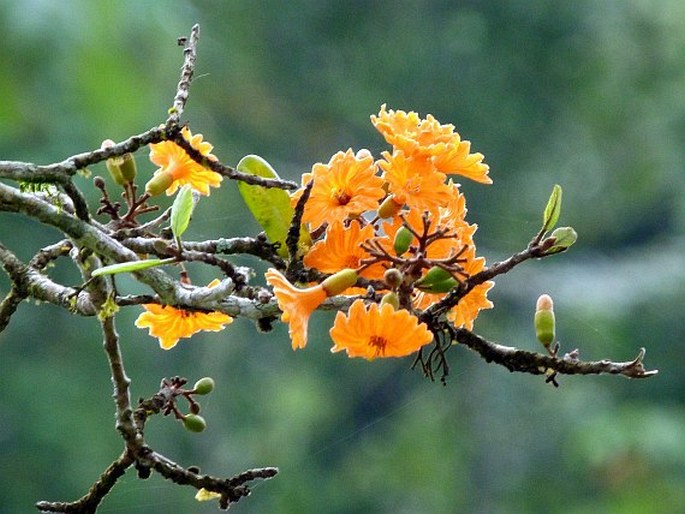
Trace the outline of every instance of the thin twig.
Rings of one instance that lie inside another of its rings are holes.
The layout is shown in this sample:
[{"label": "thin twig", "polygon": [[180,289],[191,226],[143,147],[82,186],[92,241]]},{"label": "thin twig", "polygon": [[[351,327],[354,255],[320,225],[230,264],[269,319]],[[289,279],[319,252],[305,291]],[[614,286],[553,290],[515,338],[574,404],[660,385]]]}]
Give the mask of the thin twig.
[{"label": "thin twig", "polygon": [[579,360],[577,350],[568,354],[561,358],[523,350],[491,342],[465,329],[461,328],[455,331],[455,340],[475,351],[488,362],[492,362],[504,366],[512,372],[520,372],[532,374],[546,374],[552,371],[560,374],[573,375],[604,374],[616,374],[631,378],[647,378],[657,374],[658,370],[645,370],[643,363],[645,348],[641,349],[635,359],[625,362],[614,362],[607,359],[596,361],[585,361]]}]

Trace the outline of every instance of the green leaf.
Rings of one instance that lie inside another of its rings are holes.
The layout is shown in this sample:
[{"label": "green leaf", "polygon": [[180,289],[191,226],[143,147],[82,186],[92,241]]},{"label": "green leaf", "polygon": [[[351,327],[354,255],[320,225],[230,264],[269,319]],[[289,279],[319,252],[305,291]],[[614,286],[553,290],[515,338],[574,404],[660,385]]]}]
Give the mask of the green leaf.
[{"label": "green leaf", "polygon": [[178,193],[173,203],[171,213],[171,228],[176,239],[180,239],[181,235],[187,230],[194,207],[191,185],[184,185]]},{"label": "green leaf", "polygon": [[93,277],[104,275],[138,271],[149,268],[174,262],[176,258],[159,259],[158,258],[152,259],[142,260],[113,264],[99,268],[92,273]]},{"label": "green leaf", "polygon": [[[240,193],[248,208],[256,220],[260,224],[271,243],[281,243],[278,253],[283,258],[288,258],[288,250],[285,244],[287,234],[294,211],[291,205],[290,195],[284,190],[279,188],[266,188],[261,186],[248,184],[240,181],[238,187]],[[239,171],[244,173],[272,179],[280,179],[276,172],[267,161],[256,155],[247,155],[241,159],[236,168]],[[308,243],[309,235],[303,227],[300,234],[300,243]]]},{"label": "green leaf", "polygon": [[546,232],[552,229],[556,224],[560,215],[562,195],[562,190],[559,184],[555,185],[546,205],[543,216],[543,224],[542,233]]}]

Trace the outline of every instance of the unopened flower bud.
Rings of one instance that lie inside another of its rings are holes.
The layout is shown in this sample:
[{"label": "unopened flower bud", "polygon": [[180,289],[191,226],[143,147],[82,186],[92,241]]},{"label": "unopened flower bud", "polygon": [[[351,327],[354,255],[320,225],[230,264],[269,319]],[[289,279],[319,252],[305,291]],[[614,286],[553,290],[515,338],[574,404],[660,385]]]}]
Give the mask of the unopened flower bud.
[{"label": "unopened flower bud", "polygon": [[192,432],[201,432],[205,430],[207,426],[206,422],[203,417],[196,414],[188,414],[182,417],[183,424],[186,429]]},{"label": "unopened flower bud", "polygon": [[122,157],[122,162],[120,166],[120,169],[123,179],[131,184],[135,179],[137,172],[136,162],[133,154],[129,153],[125,153]]},{"label": "unopened flower bud", "polygon": [[194,393],[200,395],[204,395],[208,394],[212,392],[215,386],[214,380],[210,377],[203,377],[194,384],[193,389]]},{"label": "unopened flower bud", "polygon": [[355,156],[356,160],[360,160],[368,158],[373,157],[371,153],[368,149],[363,148],[363,149],[358,150]]},{"label": "unopened flower bud", "polygon": [[328,296],[334,296],[342,293],[342,292],[355,284],[358,278],[358,273],[353,269],[346,268],[327,278],[321,283],[322,287]]},{"label": "unopened flower bud", "polygon": [[[122,185],[126,182],[122,174],[121,167],[123,161],[122,157],[117,156],[115,157],[111,157],[106,160],[106,167],[109,173],[112,178],[117,184]],[[108,139],[103,141],[101,145],[101,149],[105,149],[113,147],[115,144],[112,140]]]},{"label": "unopened flower bud", "polygon": [[105,181],[99,176],[95,176],[93,179],[93,185],[97,188],[101,190],[105,188]]},{"label": "unopened flower bud", "polygon": [[164,171],[162,171],[153,176],[145,185],[145,191],[151,196],[156,196],[161,194],[169,188],[173,182],[173,177],[171,173]]},{"label": "unopened flower bud", "polygon": [[546,294],[542,294],[537,301],[534,322],[537,339],[547,348],[549,348],[555,338],[555,317],[553,309],[553,302],[551,297]]}]

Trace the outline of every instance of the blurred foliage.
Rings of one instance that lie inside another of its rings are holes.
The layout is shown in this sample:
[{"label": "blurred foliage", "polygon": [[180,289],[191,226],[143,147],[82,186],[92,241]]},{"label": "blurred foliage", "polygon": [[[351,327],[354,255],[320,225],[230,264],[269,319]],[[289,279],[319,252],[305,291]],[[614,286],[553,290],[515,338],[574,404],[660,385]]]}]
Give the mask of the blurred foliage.
[{"label": "blurred foliage", "polygon": [[[176,2],[7,0],[0,5],[4,49],[0,54],[0,158],[48,163],[142,131],[163,121],[174,93],[182,54],[174,41],[198,21],[202,28],[198,67],[186,115],[194,132],[202,132],[222,160],[234,165],[249,152],[264,156],[284,178],[294,179],[340,149],[367,147],[376,155],[386,147],[367,119],[382,105],[433,114],[444,123],[452,122],[491,166],[492,187],[464,184],[479,251],[492,262],[522,248],[537,229],[542,209],[554,182],[565,188],[561,225],[573,225],[581,239],[567,255],[527,265],[500,279],[491,294],[496,310],[482,314],[475,329],[490,339],[534,350],[533,309],[538,293],[549,292],[555,299],[559,336],[565,349],[579,347],[584,358],[630,359],[645,345],[648,365],[662,372],[645,383],[607,377],[563,378],[557,391],[536,377],[512,375],[457,347],[452,351],[449,383],[445,389],[408,370],[409,360],[366,363],[328,354],[330,314],[315,315],[307,351],[292,353],[284,326],[262,335],[242,319],[220,334],[199,335],[168,353],[132,324],[139,311],[125,308],[117,321],[135,397],[152,395],[163,376],[215,377],[218,390],[202,403],[209,428],[201,435],[189,434],[169,418],[151,420],[147,434],[152,445],[184,465],[197,464],[215,475],[229,475],[254,466],[278,465],[282,473],[235,507],[236,512],[549,513],[679,513],[685,511],[685,387],[683,349],[685,176],[682,172],[685,136],[685,4],[679,0],[607,0],[602,2],[377,0],[371,2],[202,0]],[[119,452],[107,367],[94,319],[75,319],[57,308],[24,304],[0,338],[0,497],[7,512],[29,512],[35,499],[76,499]],[[153,478],[143,483],[130,473],[103,504],[101,512],[216,512],[216,505],[195,503],[192,491]],[[259,229],[241,205],[235,185],[228,183],[198,206],[186,239],[253,234]],[[0,240],[24,258],[59,235],[31,221],[0,212]],[[75,285],[80,277],[60,264],[50,273]],[[190,267],[194,282],[207,283],[212,271]],[[142,150],[137,157],[142,175],[154,171]],[[93,206],[98,198],[88,180],[79,179]],[[136,291],[134,282],[121,279],[121,289]]]}]

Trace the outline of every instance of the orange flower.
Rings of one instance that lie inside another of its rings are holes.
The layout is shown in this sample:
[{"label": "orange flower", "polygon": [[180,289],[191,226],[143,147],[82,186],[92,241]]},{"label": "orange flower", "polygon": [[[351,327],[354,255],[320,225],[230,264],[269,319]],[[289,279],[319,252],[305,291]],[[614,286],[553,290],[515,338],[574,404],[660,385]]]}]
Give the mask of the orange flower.
[{"label": "orange flower", "polygon": [[[210,195],[210,187],[219,187],[223,178],[219,173],[209,170],[189,157],[182,148],[172,141],[165,141],[160,143],[150,145],[150,160],[161,168],[155,172],[155,178],[164,173],[170,174],[170,184],[166,189],[166,195],[172,195],[181,186],[188,184],[196,191],[204,195]],[[201,134],[192,135],[188,127],[183,127],[182,132],[183,137],[208,160],[213,161],[218,159],[211,153],[213,146],[204,140]]]},{"label": "orange flower", "polygon": [[[375,210],[378,206],[378,201],[386,194],[382,188],[383,182],[381,178],[376,175],[376,168],[373,158],[368,151],[361,151],[355,155],[352,150],[348,148],[347,152],[338,152],[330,160],[328,164],[317,163],[313,167],[311,173],[304,174],[302,178],[302,185],[306,186],[313,178],[314,184],[309,199],[305,207],[302,219],[303,223],[309,223],[311,228],[315,229],[326,222],[330,223],[336,220],[343,221],[348,218],[354,218],[369,210]],[[293,206],[302,194],[302,189],[293,195]]]},{"label": "orange flower", "polygon": [[280,320],[289,323],[289,333],[291,338],[293,350],[306,347],[307,341],[307,330],[309,318],[314,310],[329,296],[339,294],[356,282],[357,273],[349,269],[343,270],[325,280],[320,284],[309,288],[301,289],[294,286],[278,271],[272,268],[265,273],[267,281],[273,288],[279,307],[283,313]]},{"label": "orange flower", "polygon": [[[208,313],[189,311],[175,308],[171,306],[164,306],[156,304],[144,304],[145,312],[141,313],[135,321],[135,325],[139,328],[149,328],[149,335],[158,338],[161,348],[168,350],[174,347],[178,342],[180,338],[188,338],[200,331],[208,331],[217,332],[223,330],[227,324],[232,323],[233,317],[220,312],[212,312]],[[220,282],[214,279],[207,287],[214,287]]]},{"label": "orange flower", "polygon": [[269,269],[265,274],[267,281],[273,288],[279,307],[283,312],[281,320],[289,324],[289,333],[291,338],[293,350],[305,347],[307,342],[307,330],[310,314],[328,297],[321,284],[305,289],[295,288],[281,273],[274,269]]},{"label": "orange flower", "polygon": [[437,170],[431,161],[423,158],[409,158],[401,151],[396,151],[392,154],[383,151],[384,160],[379,161],[379,165],[383,171],[383,179],[387,182],[389,191],[394,195],[393,200],[400,205],[405,205],[420,212],[426,211],[435,211],[440,206],[445,204],[449,199],[451,191],[445,181],[446,176]]},{"label": "orange flower", "polygon": [[431,342],[433,338],[432,334],[424,323],[419,324],[418,319],[405,310],[395,310],[391,304],[372,304],[367,308],[362,300],[358,299],[353,302],[347,315],[338,312],[335,319],[334,325],[330,330],[330,335],[335,343],[331,351],[337,352],[345,349],[349,357],[363,357],[370,360],[380,357],[403,357],[415,352],[422,346]]},{"label": "orange flower", "polygon": [[417,113],[391,110],[387,111],[384,103],[377,117],[371,116],[372,123],[376,128],[394,148],[403,152],[410,158],[426,158],[432,160],[438,171],[447,174],[458,174],[482,183],[488,184],[493,182],[488,176],[489,166],[482,162],[484,156],[479,153],[470,154],[470,142],[461,140],[460,135],[454,131],[454,126],[450,124],[442,125],[429,113],[424,121]]},{"label": "orange flower", "polygon": [[[304,257],[304,264],[309,267],[314,268],[324,273],[334,273],[346,268],[357,269],[360,265],[360,261],[371,256],[360,246],[363,243],[375,237],[373,225],[367,225],[362,228],[360,223],[354,220],[346,228],[341,221],[333,221],[327,228],[324,239],[316,242]],[[380,264],[375,264],[361,271],[362,276],[371,279],[381,279],[385,271]]]}]

